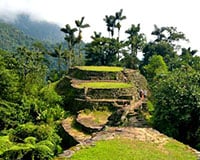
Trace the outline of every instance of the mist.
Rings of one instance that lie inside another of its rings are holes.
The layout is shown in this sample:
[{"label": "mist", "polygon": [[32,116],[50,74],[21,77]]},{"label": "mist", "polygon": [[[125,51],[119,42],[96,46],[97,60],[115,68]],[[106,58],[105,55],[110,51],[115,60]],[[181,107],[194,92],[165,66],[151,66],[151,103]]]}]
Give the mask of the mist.
[{"label": "mist", "polygon": [[[113,14],[123,8],[124,14],[128,18],[122,22],[122,32],[127,29],[133,24],[141,24],[141,32],[147,35],[147,38],[151,39],[151,32],[154,30],[153,25],[156,24],[160,27],[167,26],[172,26],[177,27],[177,30],[183,32],[190,41],[189,46],[200,51],[199,41],[200,29],[199,31],[200,25],[198,22],[200,11],[198,7],[199,5],[197,0],[183,1],[178,1],[170,0],[166,1],[154,0],[150,1],[142,0],[125,1],[117,0],[103,0],[99,1],[89,0],[75,0],[71,1],[61,0],[0,0],[0,18],[6,21],[14,21],[18,15],[23,14],[29,15],[31,20],[40,21],[44,21],[56,24],[63,28],[67,24],[74,25],[74,20],[80,19],[83,15],[85,18],[85,22],[91,25],[91,27],[83,31],[83,35],[84,41],[92,41],[90,37],[94,31],[101,32],[106,36],[108,35],[105,24],[103,20],[104,16]],[[124,39],[125,37],[121,37]]]}]

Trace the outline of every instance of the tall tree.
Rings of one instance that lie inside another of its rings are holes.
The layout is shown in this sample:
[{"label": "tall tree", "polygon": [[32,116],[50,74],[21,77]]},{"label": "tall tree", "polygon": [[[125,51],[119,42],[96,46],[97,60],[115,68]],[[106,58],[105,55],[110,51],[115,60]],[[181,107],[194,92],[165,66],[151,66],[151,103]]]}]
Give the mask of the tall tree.
[{"label": "tall tree", "polygon": [[104,43],[102,42],[103,36],[102,38],[101,33],[94,32],[94,34],[95,35],[91,36],[92,40],[90,43],[86,44],[85,49],[86,59],[86,63],[87,65],[91,65],[96,63],[96,65],[100,65],[104,63],[103,47]]},{"label": "tall tree", "polygon": [[82,29],[90,27],[90,25],[88,24],[83,24],[85,17],[82,17],[81,20],[75,20],[75,23],[78,28],[79,33],[78,34],[78,41],[79,43],[82,39],[82,35],[81,35],[82,33]]},{"label": "tall tree", "polygon": [[145,45],[143,49],[144,57],[142,62],[142,66],[147,65],[149,61],[149,58],[153,56],[154,55],[161,55],[164,59],[167,64],[168,64],[169,60],[170,59],[176,56],[177,54],[173,47],[168,43],[164,41],[162,41],[158,43],[152,42],[150,42]]},{"label": "tall tree", "polygon": [[197,52],[197,50],[193,50],[189,47],[190,48],[182,48],[181,53],[180,55],[175,55],[175,56],[170,58],[167,65],[168,65],[169,70],[172,71],[178,68],[181,68],[181,66],[189,66],[196,70],[198,70],[198,68],[200,68],[200,67],[199,67],[198,67],[200,63],[198,62],[199,56],[195,56],[195,55]]},{"label": "tall tree", "polygon": [[152,35],[155,35],[156,37],[154,41],[157,42],[165,41],[166,42],[170,44],[175,47],[180,47],[178,46],[173,42],[177,42],[181,40],[185,41],[189,41],[186,38],[184,33],[177,31],[177,28],[175,27],[164,27],[158,28],[158,26],[156,25],[154,25],[154,32],[153,30]]},{"label": "tall tree", "polygon": [[16,59],[18,62],[18,72],[20,76],[22,83],[23,83],[24,91],[25,92],[32,94],[34,94],[34,91],[37,95],[37,90],[44,85],[45,82],[46,72],[47,67],[44,60],[44,54],[40,52],[31,51],[25,47],[19,47],[17,51]]},{"label": "tall tree", "polygon": [[0,101],[3,100],[13,102],[15,102],[20,100],[20,94],[19,90],[20,86],[19,80],[20,80],[15,68],[10,68],[12,61],[11,63],[7,63],[8,61],[7,53],[1,50],[0,51]]},{"label": "tall tree", "polygon": [[107,31],[108,31],[110,39],[111,38],[113,38],[114,34],[114,30],[116,22],[115,16],[111,15],[109,17],[107,14],[103,20],[106,22],[107,27]]},{"label": "tall tree", "polygon": [[139,63],[139,59],[137,57],[137,53],[142,51],[146,43],[146,39],[144,34],[142,33],[140,33],[140,24],[136,25],[138,26],[133,25],[127,30],[124,32],[128,34],[128,38],[125,44],[127,46],[130,51],[131,52],[125,52],[124,57],[122,61],[124,61],[126,67],[136,69],[138,69]]},{"label": "tall tree", "polygon": [[138,51],[142,51],[143,48],[146,43],[146,38],[144,34],[142,33],[140,33],[140,24],[136,24],[138,25],[136,27],[133,23],[130,28],[124,32],[128,34],[128,40],[126,41],[127,45],[130,45],[131,54],[137,55]]},{"label": "tall tree", "polygon": [[177,28],[175,27],[163,27],[159,28],[156,24],[154,27],[154,31],[151,34],[155,36],[155,40],[148,43],[147,44],[144,48],[143,50],[144,54],[144,58],[140,67],[141,71],[143,72],[142,66],[143,68],[143,66],[148,64],[148,60],[151,56],[156,55],[161,55],[164,59],[165,62],[168,66],[170,70],[170,67],[171,69],[170,64],[171,59],[175,59],[177,55],[177,51],[181,48],[179,44],[178,46],[178,42],[182,40],[184,41],[188,41],[185,36],[184,33],[177,31]]},{"label": "tall tree", "polygon": [[64,39],[66,40],[68,48],[68,52],[67,50],[66,52],[65,56],[66,55],[65,59],[69,60],[68,61],[67,65],[69,69],[73,64],[74,56],[75,56],[74,53],[74,48],[77,42],[77,39],[75,35],[75,32],[77,32],[77,28],[70,28],[72,27],[68,24],[66,24],[65,28],[61,28],[61,31],[65,33],[65,37]]},{"label": "tall tree", "polygon": [[109,17],[107,14],[103,20],[106,22],[107,30],[109,33],[109,38],[114,39],[115,28],[117,28],[118,32],[118,35],[116,39],[119,42],[115,43],[115,44],[118,49],[116,56],[117,56],[117,61],[121,60],[120,59],[120,45],[121,47],[123,42],[121,41],[120,41],[119,37],[120,39],[120,34],[121,24],[120,22],[125,19],[127,19],[125,18],[127,17],[122,15],[123,10],[121,9],[120,11],[115,13],[115,15],[110,15]]},{"label": "tall tree", "polygon": [[84,24],[83,24],[85,17],[82,17],[81,20],[75,20],[75,23],[78,29],[78,33],[79,32],[77,37],[78,49],[78,53],[79,59],[78,60],[81,65],[81,60],[80,60],[83,56],[83,54],[81,54],[81,48],[82,34],[82,29],[90,27],[90,25],[86,23]]},{"label": "tall tree", "polygon": [[120,9],[120,11],[115,13],[115,15],[110,15],[109,17],[107,14],[103,20],[106,22],[107,30],[108,31],[110,36],[109,37],[113,38],[114,34],[114,31],[116,27],[118,31],[118,35],[117,38],[119,42],[120,34],[121,25],[120,22],[125,19],[127,19],[125,18],[127,17],[122,15],[123,11],[123,9]]},{"label": "tall tree", "polygon": [[58,56],[58,68],[60,74],[61,71],[61,62],[63,57],[64,59],[64,52],[62,50],[62,45],[61,44],[55,48],[55,53],[57,58]]},{"label": "tall tree", "polygon": [[85,48],[86,60],[86,64],[91,65],[115,65],[116,61],[116,56],[118,52],[121,47],[121,45],[116,39],[112,38],[110,38],[102,37],[100,33],[99,34],[95,32],[94,35],[93,37],[92,35],[92,42],[88,43]]},{"label": "tall tree", "polygon": [[[69,68],[75,64],[77,65],[81,64],[81,57],[83,57],[80,52],[81,48],[82,36],[82,29],[85,28],[89,27],[89,24],[83,24],[84,20],[84,17],[82,17],[81,20],[75,20],[75,23],[77,28],[70,28],[72,27],[68,24],[64,27],[66,28],[61,28],[61,31],[65,33],[65,40],[67,41],[68,49],[67,51],[66,49],[66,59],[68,59],[68,68]],[[76,45],[80,45],[78,47],[78,60],[76,60],[77,57],[75,51]],[[78,31],[78,35],[74,34]]]},{"label": "tall tree", "polygon": [[115,13],[116,25],[115,26],[118,30],[118,37],[117,37],[119,41],[120,37],[120,33],[121,25],[120,23],[121,21],[127,19],[125,18],[127,17],[122,15],[123,9],[120,9],[120,11]]}]

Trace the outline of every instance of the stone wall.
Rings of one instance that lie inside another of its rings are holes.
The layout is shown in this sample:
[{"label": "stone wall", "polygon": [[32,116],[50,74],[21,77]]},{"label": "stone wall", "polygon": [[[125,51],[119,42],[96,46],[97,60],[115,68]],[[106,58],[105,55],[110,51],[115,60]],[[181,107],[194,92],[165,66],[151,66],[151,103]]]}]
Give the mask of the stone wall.
[{"label": "stone wall", "polygon": [[[140,99],[139,94],[140,89],[147,90],[147,82],[145,78],[136,70],[126,69],[122,71],[118,72],[100,72],[79,70],[78,68],[74,68],[72,69],[71,69],[68,76],[63,78],[58,84],[57,87],[57,91],[63,98],[66,109],[75,112],[85,108],[90,108],[93,106],[97,106],[104,103],[103,101],[98,101],[99,99],[101,100],[105,100],[105,103],[110,103],[112,106],[115,99],[130,100],[132,104]],[[84,88],[80,89],[73,87],[72,83],[81,83],[81,81],[112,81],[129,83],[133,84],[131,88],[106,89],[97,89],[87,88],[87,92]],[[119,104],[124,104],[124,102]]]},{"label": "stone wall", "polygon": [[72,68],[71,70],[70,68],[69,75],[70,76],[77,79],[86,80],[119,80],[119,78],[117,78],[122,76],[122,73],[120,72],[107,72],[91,71],[81,70],[77,68]]}]

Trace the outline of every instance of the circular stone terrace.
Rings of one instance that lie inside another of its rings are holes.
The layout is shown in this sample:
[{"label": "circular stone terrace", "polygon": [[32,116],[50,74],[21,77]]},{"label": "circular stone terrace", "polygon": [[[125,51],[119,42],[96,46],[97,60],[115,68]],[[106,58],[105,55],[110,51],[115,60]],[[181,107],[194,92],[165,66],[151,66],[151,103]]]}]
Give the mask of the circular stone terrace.
[{"label": "circular stone terrace", "polygon": [[105,66],[77,66],[74,68],[76,68],[80,70],[89,71],[104,72],[119,72],[123,71],[123,68],[121,67]]},{"label": "circular stone terrace", "polygon": [[115,81],[78,81],[74,83],[72,83],[72,85],[73,87],[79,89],[87,88],[98,89],[108,89],[123,88],[129,88],[133,87],[132,84],[128,83],[121,82]]}]

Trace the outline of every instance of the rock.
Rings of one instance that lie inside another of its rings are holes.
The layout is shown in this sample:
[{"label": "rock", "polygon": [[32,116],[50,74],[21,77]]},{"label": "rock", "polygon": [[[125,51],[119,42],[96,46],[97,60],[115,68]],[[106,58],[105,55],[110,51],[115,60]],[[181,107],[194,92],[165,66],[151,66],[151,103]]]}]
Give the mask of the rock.
[{"label": "rock", "polygon": [[59,157],[67,157],[68,158],[72,156],[75,152],[71,150],[65,150],[61,155],[60,153]]}]

